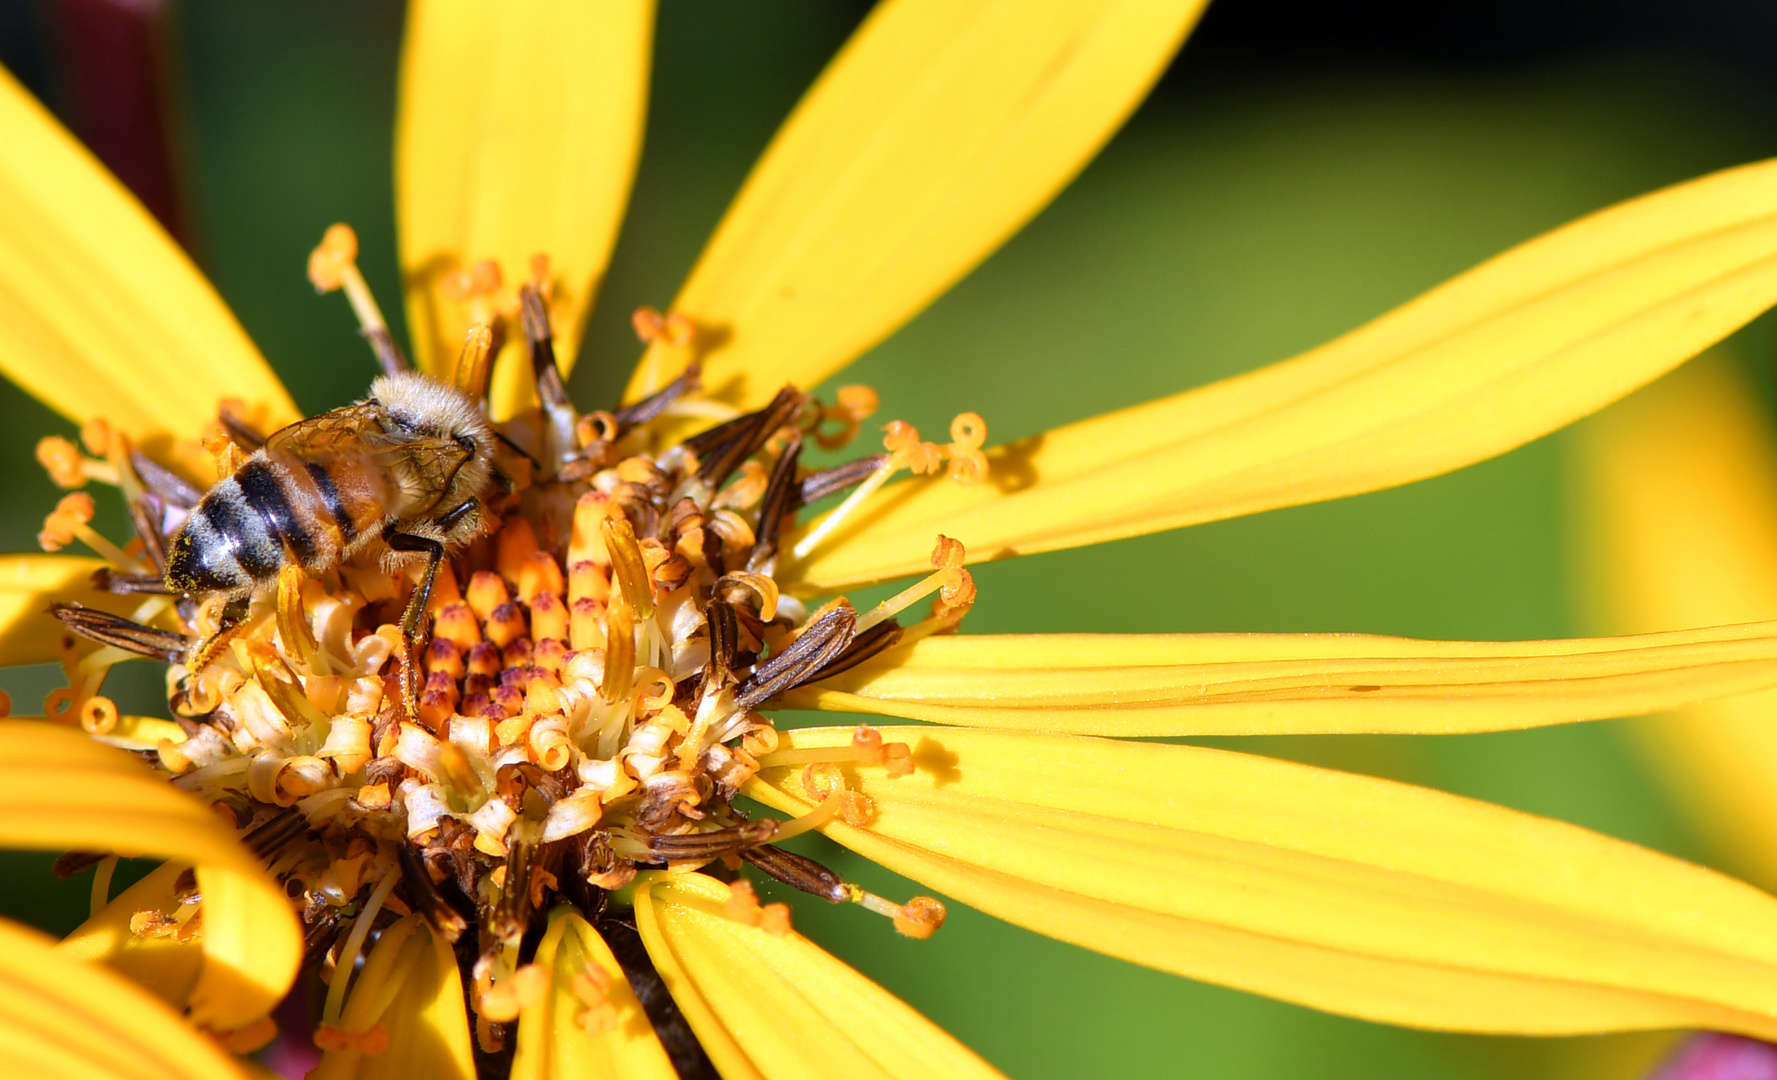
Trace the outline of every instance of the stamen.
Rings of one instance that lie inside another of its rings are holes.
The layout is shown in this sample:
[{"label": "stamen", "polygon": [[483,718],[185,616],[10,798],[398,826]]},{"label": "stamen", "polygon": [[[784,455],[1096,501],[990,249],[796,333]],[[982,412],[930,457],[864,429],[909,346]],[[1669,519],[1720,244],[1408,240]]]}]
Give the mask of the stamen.
[{"label": "stamen", "polygon": [[471,328],[466,334],[464,345],[453,372],[453,384],[472,399],[478,400],[485,396],[491,368],[490,360],[493,335],[491,327],[483,324]]},{"label": "stamen", "polygon": [[898,905],[889,900],[855,885],[847,884],[848,899],[870,911],[890,918],[897,932],[904,936],[919,940],[929,939],[942,926],[947,914],[944,905],[933,897],[916,896],[903,905]]},{"label": "stamen", "polygon": [[790,912],[787,904],[779,902],[761,906],[752,885],[743,878],[729,883],[730,895],[724,906],[724,915],[732,921],[759,928],[775,936],[782,936],[791,930]]},{"label": "stamen", "polygon": [[839,388],[836,393],[836,404],[822,409],[821,424],[839,423],[839,430],[832,432],[816,431],[816,442],[826,449],[838,449],[855,438],[863,421],[875,413],[879,406],[879,396],[871,387],[860,385],[847,385]]},{"label": "stamen", "polygon": [[91,917],[96,918],[101,910],[109,903],[111,885],[119,860],[118,855],[108,855],[100,860],[97,865],[91,889],[90,908]]},{"label": "stamen", "polygon": [[141,573],[147,569],[138,561],[89,526],[96,510],[92,497],[84,492],[75,492],[61,498],[55,510],[46,517],[44,527],[38,537],[41,548],[49,552],[59,551],[77,538],[89,548],[126,572]]},{"label": "stamen", "polygon": [[986,437],[986,423],[975,413],[964,413],[954,418],[951,426],[952,442],[945,447],[921,441],[916,429],[902,421],[891,421],[885,428],[884,446],[889,455],[835,510],[828,515],[792,549],[793,559],[803,560],[871,495],[881,488],[894,473],[905,467],[916,474],[934,474],[943,460],[950,459],[949,476],[958,483],[971,484],[986,478],[989,463],[979,449]]},{"label": "stamen", "polygon": [[627,603],[641,619],[651,618],[654,610],[653,588],[640,546],[628,521],[617,518],[606,518],[600,525],[606,549],[610,557],[614,577]]},{"label": "stamen", "polygon": [[323,1025],[338,1026],[346,995],[346,990],[366,938],[376,917],[397,881],[402,877],[399,866],[389,866],[370,894],[361,913],[355,921],[339,957],[325,1001],[321,1021]]},{"label": "stamen", "polygon": [[896,615],[919,600],[936,592],[942,592],[940,603],[946,616],[959,610],[965,613],[975,596],[971,575],[961,566],[966,555],[962,543],[940,535],[932,556],[932,564],[940,569],[918,583],[883,601],[858,620],[858,631],[863,632]]},{"label": "stamen", "polygon": [[308,276],[318,292],[325,293],[343,289],[360,325],[360,332],[370,344],[385,374],[393,375],[409,370],[409,364],[392,337],[385,319],[357,265],[358,239],[350,226],[341,223],[330,226],[309,258]]}]

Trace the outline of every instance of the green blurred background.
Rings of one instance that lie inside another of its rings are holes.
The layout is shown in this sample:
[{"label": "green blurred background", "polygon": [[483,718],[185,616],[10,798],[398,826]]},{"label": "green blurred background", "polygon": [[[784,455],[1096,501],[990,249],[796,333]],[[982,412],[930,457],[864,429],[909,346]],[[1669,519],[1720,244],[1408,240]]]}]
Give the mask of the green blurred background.
[{"label": "green blurred background", "polygon": [[[1512,244],[1624,196],[1769,153],[1777,133],[1777,87],[1762,63],[1777,52],[1777,16],[1755,3],[1409,3],[1221,0],[1130,126],[1048,211],[939,303],[844,374],[881,391],[884,412],[939,431],[955,411],[980,411],[999,441],[1253,368],[1325,341]],[[982,568],[969,631],[1357,631],[1459,638],[1527,638],[1578,633],[1565,549],[1559,434],[1490,463],[1402,490]],[[390,131],[401,6],[386,0],[186,0],[171,19],[186,199],[197,257],[306,410],[329,409],[359,394],[374,372],[342,300],[316,297],[303,276],[306,253],[333,220],[358,227],[366,271],[391,315],[398,312],[390,189]],[[902,996],[1014,1077],[1423,1077],[1638,1076],[1664,1049],[1666,1036],[1531,1040],[1447,1036],[1374,1026],[1182,980],[1064,946],[960,908],[933,942],[909,943],[858,910],[797,901],[797,927]],[[665,306],[758,150],[867,5],[831,2],[663,0],[646,148],[635,197],[572,389],[588,408],[611,403],[637,351],[627,313],[641,303]],[[1220,739],[1218,745],[1408,780],[1567,819],[1668,852],[1701,859],[1700,850],[1609,723],[1480,737]],[[35,439],[69,427],[10,387],[0,387],[0,451],[14,464],[0,493],[0,542],[27,551],[56,493],[30,459]],[[67,104],[50,7],[0,2],[0,59],[55,106]],[[0,908],[55,931],[72,927],[86,910],[86,880],[55,887],[43,856],[8,855],[0,864]],[[812,851],[872,889],[899,897],[916,890],[816,838]],[[54,671],[0,672],[19,712],[35,712]],[[155,674],[144,664],[117,684],[125,707],[153,707]],[[1742,335],[1745,356],[1769,354],[1760,325]]]}]

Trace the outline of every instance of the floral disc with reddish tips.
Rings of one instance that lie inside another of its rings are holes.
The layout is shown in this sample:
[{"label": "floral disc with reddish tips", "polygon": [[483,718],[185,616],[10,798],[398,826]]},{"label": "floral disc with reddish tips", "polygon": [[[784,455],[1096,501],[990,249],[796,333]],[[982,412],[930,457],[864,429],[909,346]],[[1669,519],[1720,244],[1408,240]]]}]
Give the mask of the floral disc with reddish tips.
[{"label": "floral disc with reddish tips", "polygon": [[[109,561],[100,588],[144,595],[132,618],[61,604],[56,613],[100,648],[69,653],[57,714],[151,752],[173,782],[225,812],[299,905],[314,962],[350,973],[374,932],[415,913],[461,949],[483,1050],[499,1048],[507,1026],[549,982],[521,956],[521,942],[554,903],[569,902],[591,918],[641,870],[734,872],[743,861],[793,887],[883,913],[907,936],[928,937],[943,920],[943,906],[926,897],[899,905],[844,881],[819,864],[774,845],[836,817],[867,824],[875,810],[839,767],[909,772],[909,749],[862,727],[850,747],[798,759],[761,712],[786,691],[853,666],[900,641],[954,629],[975,598],[960,543],[938,536],[931,576],[861,615],[842,597],[810,611],[776,582],[780,559],[805,557],[896,471],[948,472],[959,483],[985,476],[984,423],[972,413],[957,417],[948,446],[925,443],[908,424],[889,423],[883,453],[817,472],[800,465],[805,440],[842,446],[876,407],[874,391],[847,386],[829,406],[790,386],[767,405],[662,449],[663,433],[722,408],[698,397],[697,368],[651,398],[611,411],[580,414],[561,389],[542,280],[506,298],[496,267],[466,282],[493,319],[470,334],[452,384],[475,400],[485,397],[490,348],[507,334],[524,333],[533,354],[540,407],[498,426],[500,482],[474,500],[478,534],[439,533],[444,554],[432,566],[385,541],[410,524],[377,518],[372,542],[353,542],[340,496],[319,507],[342,532],[335,559],[303,557],[284,522],[285,565],[244,598],[173,594],[159,582],[169,553],[204,492],[99,424],[84,435],[91,458],[68,440],[45,440],[38,459],[67,488],[98,480],[120,485],[139,535],[120,547],[92,529],[93,498],[74,492],[49,516],[41,539],[50,550],[79,541]],[[169,703],[179,729],[125,724],[100,690],[109,666],[134,654],[169,660]],[[384,369],[403,363],[355,264],[356,238],[336,225],[309,264],[318,289],[345,291]],[[748,818],[732,801],[764,760],[803,766],[822,803],[800,819]],[[239,477],[269,438],[227,407],[203,439],[222,478]],[[370,1052],[379,1029],[343,1030],[349,979],[332,979],[317,1041]],[[788,929],[788,908],[759,902],[743,880],[735,885],[729,916],[779,933]],[[800,508],[853,488],[852,494],[789,554],[779,546]],[[284,501],[322,498],[349,469],[338,457],[304,460],[314,491],[285,482]],[[694,339],[682,315],[637,314],[643,338]],[[903,627],[902,613],[935,592],[931,615]]]}]

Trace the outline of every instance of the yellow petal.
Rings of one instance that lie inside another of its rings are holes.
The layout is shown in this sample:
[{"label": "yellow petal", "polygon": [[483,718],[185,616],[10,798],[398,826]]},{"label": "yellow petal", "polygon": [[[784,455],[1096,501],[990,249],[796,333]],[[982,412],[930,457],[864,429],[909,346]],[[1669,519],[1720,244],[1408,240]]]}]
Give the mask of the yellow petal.
[{"label": "yellow petal", "polygon": [[[517,1047],[511,1070],[512,1080],[573,1080],[580,1077],[620,1077],[624,1080],[676,1080],[677,1075],[615,957],[591,925],[570,908],[554,912],[533,960],[551,975],[551,993],[525,1007],[518,1022]],[[610,1008],[593,1013],[575,991],[575,979],[585,979],[593,967],[603,972],[604,990],[593,995]]]},{"label": "yellow petal", "polygon": [[119,1080],[242,1080],[249,1075],[211,1040],[197,1032],[163,1002],[104,967],[83,963],[55,949],[50,940],[34,931],[0,920],[0,1075],[19,1078],[44,1077]]},{"label": "yellow petal", "polygon": [[725,1080],[828,1080],[832,1078],[998,1078],[1000,1074],[903,1002],[793,931],[778,935],[725,918],[721,908],[729,895],[727,886],[699,873],[656,878],[636,890],[636,923],[651,958],[699,1040]]},{"label": "yellow petal", "polygon": [[[1358,1017],[1435,1028],[1538,1035],[1687,1026],[1777,1036],[1777,899],[1733,879],[1575,827],[1423,788],[1207,748],[958,729],[908,728],[882,731],[913,746],[916,774],[892,781],[875,768],[857,769],[858,788],[876,802],[872,826],[826,825],[827,835],[890,869],[1011,922],[1138,963]],[[789,814],[809,808],[798,767],[764,771],[747,792]],[[796,748],[849,743],[849,728],[788,732]]]},{"label": "yellow petal", "polygon": [[[464,303],[439,289],[446,275],[490,257],[499,263],[509,290],[531,279],[531,257],[545,252],[550,258],[558,360],[565,370],[573,363],[583,325],[614,245],[640,148],[649,70],[654,4],[649,0],[537,0],[491,4],[469,0],[429,0],[411,5],[400,82],[396,162],[399,239],[413,345],[423,370],[449,372],[472,320]],[[503,417],[533,398],[522,336],[514,325],[495,374],[495,415]]]},{"label": "yellow petal", "polygon": [[157,777],[129,755],[95,742],[79,732],[33,720],[0,721],[0,846],[49,850],[88,849],[182,860],[195,864],[202,901],[204,967],[191,996],[192,1019],[221,1031],[243,1027],[267,1014],[288,988],[302,955],[302,937],[284,894],[231,831],[205,805]]},{"label": "yellow petal", "polygon": [[785,694],[785,707],[888,715],[965,726],[1112,736],[1370,733],[1452,733],[1501,730],[1647,713],[1708,698],[1777,687],[1777,623],[1758,623],[1633,637],[1524,642],[1449,642],[1360,635],[971,635],[925,638],[823,682]]},{"label": "yellow petal", "polygon": [[179,911],[175,887],[178,877],[190,867],[183,863],[166,863],[115,897],[104,908],[61,941],[57,950],[84,961],[103,964],[180,1010],[189,1000],[201,971],[203,956],[201,937],[181,941],[171,936],[132,934],[129,922],[138,911],[151,910],[170,916]]},{"label": "yellow petal", "polygon": [[103,560],[63,554],[0,554],[0,666],[51,662],[61,658],[60,640],[67,632],[66,627],[46,611],[52,601],[74,602],[125,614],[140,598],[120,597],[100,592],[91,586],[92,572],[107,565]]},{"label": "yellow petal", "polygon": [[132,196],[8,74],[0,77],[0,278],[0,372],[75,422],[99,415],[138,440],[166,432],[190,439],[214,420],[222,397],[237,397],[267,411],[259,418],[276,427],[299,416],[289,396],[210,285]]},{"label": "yellow petal", "polygon": [[[698,323],[706,389],[740,406],[762,405],[787,381],[810,387],[900,326],[1000,245],[1072,179],[1143,98],[1202,9],[1204,0],[1060,0],[1037,4],[1016,0],[896,0],[880,4],[806,95],[753,171],[672,307]],[[662,386],[685,362],[658,345],[647,353],[629,385],[631,398]]]},{"label": "yellow petal", "polygon": [[1777,300],[1777,161],[1717,173],[1598,212],[1507,252],[1342,338],[1296,358],[1221,383],[1065,427],[991,452],[993,479],[968,488],[943,479],[895,484],[879,493],[798,568],[806,590],[830,589],[924,570],[937,533],[960,539],[975,560],[1068,547],[1390,487],[1455,469],[1504,452],[1584,416],[1670,369],[1754,317]]},{"label": "yellow petal", "polygon": [[[1725,363],[1688,367],[1585,426],[1578,463],[1589,508],[1587,558],[1597,592],[1614,625],[1632,628],[1693,625],[1725,619],[1777,616],[1777,438],[1755,392]],[[1777,693],[1766,692],[1696,706],[1671,717],[1637,726],[1653,766],[1701,821],[1717,848],[1736,869],[1770,888],[1777,883]]]},{"label": "yellow petal", "polygon": [[348,1033],[361,1034],[380,1024],[388,1038],[387,1047],[379,1054],[365,1055],[356,1047],[326,1052],[320,1065],[308,1075],[314,1080],[397,1080],[471,1080],[476,1074],[461,980],[452,949],[416,913],[403,918],[385,930],[351,986],[339,1026]]}]

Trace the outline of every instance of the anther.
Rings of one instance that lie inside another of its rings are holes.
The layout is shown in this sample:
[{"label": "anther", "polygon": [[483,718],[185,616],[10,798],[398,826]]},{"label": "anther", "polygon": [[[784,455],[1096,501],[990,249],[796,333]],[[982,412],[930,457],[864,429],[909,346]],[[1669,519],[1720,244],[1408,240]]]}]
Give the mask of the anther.
[{"label": "anther", "polygon": [[491,367],[490,360],[493,335],[491,327],[478,324],[467,331],[462,351],[459,356],[453,374],[453,382],[457,388],[473,399],[479,399],[485,395]]},{"label": "anther", "polygon": [[488,640],[496,645],[503,647],[514,640],[527,634],[526,622],[523,610],[516,604],[508,602],[502,604],[488,614],[485,624],[485,632]]},{"label": "anther", "polygon": [[582,597],[573,601],[570,608],[569,634],[568,641],[574,651],[604,647],[606,639],[604,621],[606,606],[589,598]]},{"label": "anther", "polygon": [[360,332],[370,344],[385,374],[398,374],[409,369],[408,362],[394,341],[386,322],[369,288],[357,266],[358,240],[350,226],[340,223],[329,227],[309,258],[308,273],[312,284],[321,293],[343,290],[360,325]]},{"label": "anther", "polygon": [[781,902],[760,906],[753,886],[743,878],[730,883],[730,895],[724,906],[724,915],[732,921],[759,928],[775,936],[781,936],[789,932],[791,928],[789,907]]},{"label": "anther", "polygon": [[590,560],[582,560],[571,564],[567,585],[569,603],[576,603],[584,598],[602,604],[609,602],[611,587],[609,575],[596,563]]},{"label": "anther", "polygon": [[465,674],[464,650],[451,638],[436,635],[428,645],[425,658],[425,667],[430,675],[442,674],[453,680],[460,680]]},{"label": "anther", "polygon": [[600,525],[605,547],[610,556],[613,574],[626,602],[643,619],[652,617],[654,606],[653,589],[642,551],[632,528],[627,521],[620,518],[606,518]]},{"label": "anther", "polygon": [[519,598],[524,603],[531,604],[540,593],[548,593],[560,597],[564,590],[564,582],[560,565],[550,553],[534,550],[520,565],[516,578]]},{"label": "anther", "polygon": [[530,604],[532,637],[537,640],[549,639],[566,640],[569,633],[569,610],[555,592],[538,592]]},{"label": "anther", "polygon": [[823,449],[836,449],[845,445],[856,437],[862,421],[875,413],[879,405],[879,396],[871,387],[860,385],[847,385],[839,388],[836,394],[836,404],[822,409],[821,424],[836,423],[840,425],[837,431],[817,431],[816,440]]},{"label": "anther", "polygon": [[504,665],[501,649],[499,645],[491,641],[481,641],[470,648],[467,658],[466,669],[469,675],[497,676]]},{"label": "anther", "polygon": [[459,602],[446,605],[438,612],[433,631],[434,637],[451,640],[460,651],[466,651],[481,641],[482,637],[476,615],[468,604]]},{"label": "anther", "polygon": [[644,305],[635,309],[631,318],[632,326],[639,340],[649,344],[659,341],[672,347],[683,347],[692,343],[696,333],[696,325],[688,316],[675,312],[664,316],[655,308]]},{"label": "anther", "polygon": [[465,594],[466,601],[477,618],[489,619],[497,608],[508,603],[511,598],[505,583],[499,574],[480,570],[473,575]]}]

